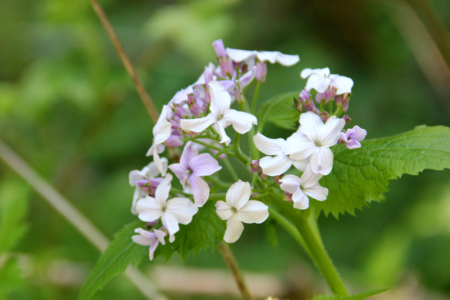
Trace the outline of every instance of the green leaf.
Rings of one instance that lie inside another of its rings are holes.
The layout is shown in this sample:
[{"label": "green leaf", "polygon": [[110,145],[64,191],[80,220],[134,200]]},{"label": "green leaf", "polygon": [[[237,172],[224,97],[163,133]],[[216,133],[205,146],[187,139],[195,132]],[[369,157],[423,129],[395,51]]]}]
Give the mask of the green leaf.
[{"label": "green leaf", "polygon": [[21,181],[11,180],[5,180],[0,187],[0,254],[13,249],[18,242],[23,236],[27,230],[28,226],[25,222],[28,206],[28,197],[29,189],[25,183]]},{"label": "green leaf", "polygon": [[384,292],[388,290],[389,289],[378,289],[380,290],[376,290],[363,293],[355,295],[349,296],[332,296],[324,295],[316,296],[311,300],[363,300],[371,296],[373,296]]},{"label": "green leaf", "polygon": [[332,172],[321,179],[321,184],[329,189],[329,195],[326,201],[311,201],[311,205],[315,207],[318,214],[322,209],[327,216],[330,212],[336,217],[347,212],[353,215],[355,209],[361,209],[373,200],[378,201],[383,200],[383,193],[388,191],[389,180],[394,180],[405,174],[416,175],[425,169],[442,170],[450,167],[450,129],[442,126],[432,127],[421,126],[409,132],[392,137],[363,141],[361,148],[351,150],[342,145],[338,145],[333,148],[334,156],[334,164]]},{"label": "green leaf", "polygon": [[25,285],[25,281],[22,275],[22,271],[19,267],[19,263],[17,258],[12,256],[7,255],[1,257],[0,261],[0,298],[2,298],[1,296],[5,296],[11,292],[23,288]]},{"label": "green leaf", "polygon": [[283,93],[272,98],[264,102],[257,114],[258,121],[262,124],[260,126],[266,122],[270,122],[282,128],[289,129],[296,129],[298,126],[299,117],[299,113],[294,104],[293,99],[299,95],[298,91],[295,92]]},{"label": "green leaf", "polygon": [[145,224],[141,221],[136,221],[127,225],[121,230],[114,235],[114,240],[100,257],[90,275],[84,284],[79,295],[78,299],[90,299],[96,291],[103,288],[114,276],[124,273],[128,265],[131,263],[138,266],[143,257],[148,257],[149,253],[149,247],[144,247],[133,242],[131,237],[135,234],[134,229],[141,227]]},{"label": "green leaf", "polygon": [[180,225],[180,231],[175,234],[176,240],[172,243],[166,243],[166,245],[159,245],[155,253],[155,257],[160,254],[167,262],[175,250],[179,253],[183,260],[187,259],[192,250],[194,257],[201,249],[210,247],[214,250],[218,244],[222,241],[226,227],[226,222],[219,218],[215,210],[215,202],[209,200],[204,206],[200,208],[197,214],[193,218],[192,222],[187,225]]}]

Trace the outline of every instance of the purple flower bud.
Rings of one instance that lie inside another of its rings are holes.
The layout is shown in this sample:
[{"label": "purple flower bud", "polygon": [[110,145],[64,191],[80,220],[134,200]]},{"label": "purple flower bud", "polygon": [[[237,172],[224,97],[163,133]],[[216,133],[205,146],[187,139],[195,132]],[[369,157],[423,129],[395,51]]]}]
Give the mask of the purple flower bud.
[{"label": "purple flower bud", "polygon": [[174,130],[178,130],[180,129],[180,125],[179,122],[178,122],[174,120],[169,120],[170,123],[171,121],[172,126],[170,127]]},{"label": "purple flower bud", "polygon": [[282,199],[288,202],[293,202],[292,196],[293,195],[287,192],[285,192],[285,197],[286,198]]},{"label": "purple flower bud", "polygon": [[273,177],[275,182],[280,185],[281,183],[281,181],[280,181],[283,177],[284,176],[282,173],[281,175],[275,176]]},{"label": "purple flower bud", "polygon": [[257,62],[256,65],[256,79],[259,81],[264,82],[266,78],[267,72],[267,66],[265,62]]},{"label": "purple flower bud", "polygon": [[192,114],[193,113],[198,119],[203,111],[203,101],[200,99],[195,98],[194,95],[189,95],[188,102],[189,107]]},{"label": "purple flower bud", "polygon": [[227,58],[227,53],[222,40],[220,39],[213,42],[212,45],[214,48],[216,52],[218,58],[220,59],[220,58],[224,59]]},{"label": "purple flower bud", "polygon": [[146,223],[146,228],[149,229],[153,228],[154,227],[158,224],[159,220],[157,220],[155,221]]},{"label": "purple flower bud", "polygon": [[261,168],[259,164],[259,160],[251,160],[250,164],[252,173],[260,172],[261,170]]},{"label": "purple flower bud", "polygon": [[324,111],[323,111],[319,114],[321,115],[319,115],[323,122],[325,122],[330,118],[330,114],[328,112]]},{"label": "purple flower bud", "polygon": [[169,137],[164,143],[166,145],[170,147],[176,147],[181,146],[184,144],[183,141],[181,141],[182,136],[180,131],[172,131],[172,133]]},{"label": "purple flower bud", "polygon": [[348,115],[344,115],[343,118],[346,122],[346,124],[349,124],[351,120],[351,119]]},{"label": "purple flower bud", "polygon": [[258,198],[258,193],[255,192],[251,194],[251,198],[254,199]]},{"label": "purple flower bud", "polygon": [[208,85],[209,82],[214,80],[213,74],[212,70],[211,70],[207,68],[206,67],[204,74],[205,86],[209,86]]},{"label": "purple flower bud", "polygon": [[350,99],[349,94],[345,94],[341,95],[338,95],[336,98],[336,104],[342,106],[344,112],[348,112],[347,111],[349,107],[349,101]]},{"label": "purple flower bud", "polygon": [[344,132],[341,133],[341,137],[340,142],[345,143],[348,149],[353,149],[362,147],[361,146],[360,141],[364,140],[367,134],[367,131],[363,129],[358,126],[354,126],[353,128],[349,129],[344,133]]},{"label": "purple flower bud", "polygon": [[235,71],[233,67],[232,61],[228,59],[222,60],[224,59],[220,59],[219,61],[220,63],[222,75],[222,77],[227,77],[227,75],[233,77],[235,73]]},{"label": "purple flower bud", "polygon": [[318,114],[318,110],[315,105],[313,101],[311,100],[311,96],[309,92],[307,90],[303,90],[300,94],[300,100],[302,103],[306,111],[311,111],[317,114]]},{"label": "purple flower bud", "polygon": [[325,99],[325,104],[327,104],[329,100],[330,101],[334,100],[336,92],[336,89],[332,87],[330,87],[323,93],[317,93],[315,100],[317,103],[321,103],[323,99],[324,101]]},{"label": "purple flower bud", "polygon": [[258,174],[259,174],[259,177],[263,180],[265,180],[267,177],[266,173],[265,175],[261,170]]},{"label": "purple flower bud", "polygon": [[175,104],[173,104],[172,107],[173,110],[176,115],[181,118],[191,117],[191,113],[186,110],[183,106]]}]

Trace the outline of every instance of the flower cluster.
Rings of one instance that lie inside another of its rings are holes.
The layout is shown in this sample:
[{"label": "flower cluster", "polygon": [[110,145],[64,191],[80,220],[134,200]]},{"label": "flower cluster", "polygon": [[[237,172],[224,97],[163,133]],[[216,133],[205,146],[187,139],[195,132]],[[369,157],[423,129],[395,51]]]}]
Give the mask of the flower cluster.
[{"label": "flower cluster", "polygon": [[[243,223],[263,223],[269,216],[268,207],[264,202],[268,190],[273,188],[272,177],[276,184],[294,203],[294,208],[306,210],[309,206],[309,197],[322,201],[327,199],[328,190],[319,184],[320,177],[330,174],[333,166],[333,152],[329,149],[339,143],[345,143],[350,150],[359,147],[367,132],[358,126],[343,132],[348,117],[339,118],[341,114],[347,111],[353,81],[349,78],[337,75],[331,75],[329,69],[302,70],[301,77],[309,77],[305,88],[297,100],[297,108],[306,111],[299,116],[299,129],[285,140],[281,138],[271,139],[256,131],[253,126],[258,124],[257,118],[251,113],[244,95],[245,88],[254,82],[263,83],[267,76],[267,62],[290,66],[300,61],[298,56],[266,51],[262,52],[225,48],[221,39],[213,43],[219,65],[209,64],[196,82],[177,93],[163,108],[160,116],[153,129],[154,140],[146,156],[153,156],[153,162],[140,171],[131,171],[129,184],[135,187],[131,212],[147,223],[146,229],[137,228],[133,241],[141,245],[150,246],[150,261],[159,243],[165,245],[165,236],[169,234],[169,241],[173,243],[180,224],[188,225],[207,201],[215,201],[217,216],[228,224],[223,240],[229,243],[237,241],[244,230]],[[235,183],[227,183],[217,176],[222,164],[228,168],[234,168],[228,161],[229,155],[242,162],[249,175],[253,177],[252,184],[240,180],[233,170],[228,170],[235,175]],[[253,160],[242,152],[239,145],[239,136],[248,133],[257,149],[267,155],[260,160]],[[174,163],[170,164],[166,158],[160,156],[166,150],[184,146],[181,157],[170,157]],[[300,176],[284,174],[293,167],[304,173]],[[315,90],[315,101],[319,104],[317,108],[310,94]],[[179,182],[172,182],[173,178],[168,169],[178,178]],[[226,132],[228,127],[233,128],[236,133]],[[221,189],[227,189],[226,194],[218,193]],[[326,103],[331,111],[323,110]],[[331,112],[334,102],[337,110]]]}]

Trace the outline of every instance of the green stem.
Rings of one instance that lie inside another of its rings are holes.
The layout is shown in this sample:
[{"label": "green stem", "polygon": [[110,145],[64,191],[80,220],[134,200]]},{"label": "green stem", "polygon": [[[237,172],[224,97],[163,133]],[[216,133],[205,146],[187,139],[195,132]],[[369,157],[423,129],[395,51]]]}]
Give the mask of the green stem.
[{"label": "green stem", "polygon": [[277,221],[277,223],[284,227],[287,232],[291,234],[294,239],[299,242],[299,243],[304,249],[313,261],[314,261],[314,257],[312,256],[308,247],[305,241],[301,235],[299,231],[292,222],[291,223],[288,219],[275,209],[271,207],[269,207],[269,211],[270,217],[271,217]]},{"label": "green stem", "polygon": [[229,157],[227,157],[223,159],[223,161],[228,170],[233,178],[235,182],[239,181],[239,177],[232,166],[228,158]]},{"label": "green stem", "polygon": [[200,141],[195,138],[186,138],[182,140],[187,141],[191,141],[204,146],[211,149],[218,151],[222,151],[223,149],[224,148],[220,148],[204,142]]},{"label": "green stem", "polygon": [[333,110],[333,105],[332,100],[329,100],[328,102],[329,110],[330,115],[331,114]]},{"label": "green stem", "polygon": [[335,295],[342,296],[348,296],[349,294],[338,272],[332,262],[319,238],[314,232],[309,222],[307,217],[306,217],[296,219],[296,224],[310,252],[314,258],[314,261],[321,272],[325,278],[331,290]]},{"label": "green stem", "polygon": [[257,81],[259,82],[257,83],[253,99],[252,104],[251,110],[251,114],[255,115],[254,114],[256,109],[256,104],[260,88],[261,84],[261,81]]}]

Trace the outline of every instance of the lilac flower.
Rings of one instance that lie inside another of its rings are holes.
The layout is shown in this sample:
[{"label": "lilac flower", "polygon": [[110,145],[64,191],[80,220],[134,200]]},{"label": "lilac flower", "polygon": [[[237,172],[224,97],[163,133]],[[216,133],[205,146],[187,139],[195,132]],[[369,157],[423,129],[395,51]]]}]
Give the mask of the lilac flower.
[{"label": "lilac flower", "polygon": [[311,111],[317,114],[319,112],[313,101],[311,99],[311,95],[305,88],[300,94],[300,100],[306,110],[307,111]]},{"label": "lilac flower", "polygon": [[[131,171],[129,175],[129,182],[131,186],[135,186],[135,193],[134,191],[132,206],[131,211],[133,214],[137,214],[136,207],[136,201],[148,195],[152,195],[159,184],[162,182],[163,178],[154,178],[160,174],[160,172],[153,161],[149,164],[140,171],[136,170]],[[163,166],[163,171],[166,172],[167,168],[167,159],[162,157],[161,161]]]},{"label": "lilac flower", "polygon": [[204,153],[199,155],[198,150],[193,148],[191,142],[188,142],[184,149],[179,163],[170,165],[169,167],[176,175],[185,189],[186,181],[192,189],[196,206],[201,207],[205,204],[209,196],[210,189],[207,183],[200,176],[208,176],[213,174],[222,168],[214,158],[210,154]]},{"label": "lilac flower", "polygon": [[319,173],[323,175],[327,175],[331,172],[333,164],[333,153],[329,148],[337,143],[341,136],[341,131],[345,125],[345,121],[334,116],[330,117],[325,124],[323,122],[320,117],[312,112],[307,112],[300,115],[300,126],[297,132],[292,135],[291,144],[288,153],[292,159],[305,159],[309,157],[311,168],[314,173]]},{"label": "lilac flower", "polygon": [[294,159],[288,154],[294,151],[291,145],[292,136],[285,140],[280,138],[276,139],[271,139],[266,137],[258,132],[253,139],[256,147],[263,153],[269,155],[274,155],[274,157],[268,156],[264,157],[259,161],[259,165],[262,169],[264,174],[271,176],[279,175],[287,171],[293,164],[298,170],[304,171],[308,163],[307,158],[303,159]]},{"label": "lilac flower", "polygon": [[239,80],[234,79],[221,81],[220,82],[227,92],[229,92],[232,97],[232,99],[234,95],[237,101],[243,101],[243,90],[252,82],[256,75],[257,70],[256,66],[251,69],[251,70],[247,72],[239,78]]},{"label": "lilac flower", "polygon": [[315,101],[320,104],[323,101],[321,100],[325,100],[324,103],[327,104],[329,100],[334,100],[336,93],[336,89],[332,87],[330,87],[323,93],[318,92],[315,98]]},{"label": "lilac flower", "polygon": [[171,131],[172,123],[167,120],[171,118],[172,112],[169,106],[165,105],[164,104],[162,112],[157,122],[153,128],[153,132],[154,138],[153,144],[146,154],[148,156],[154,156],[154,161],[157,167],[163,176],[165,175],[166,171],[163,167],[161,159],[158,154],[164,152],[164,147],[163,143],[170,137],[172,130]]},{"label": "lilac flower", "polygon": [[134,231],[140,235],[138,235],[132,236],[132,240],[136,243],[143,246],[150,246],[149,255],[149,260],[153,260],[155,250],[159,244],[160,243],[164,245],[165,245],[164,237],[167,235],[164,231],[153,229],[153,232],[144,230],[140,228],[138,228]]},{"label": "lilac flower", "polygon": [[341,105],[344,112],[347,112],[349,105],[350,98],[348,94],[344,94],[336,97],[336,105]]},{"label": "lilac flower", "polygon": [[363,129],[358,126],[354,126],[353,128],[349,129],[345,132],[341,132],[341,142],[346,144],[347,148],[350,149],[360,148],[361,146],[360,141],[364,140],[367,134],[367,131]]},{"label": "lilac flower", "polygon": [[309,92],[313,87],[318,93],[323,93],[330,87],[336,88],[336,95],[340,95],[346,93],[351,93],[351,89],[353,85],[353,79],[335,74],[330,74],[329,68],[319,69],[308,69],[303,70],[300,75],[303,78],[308,78],[306,88]]},{"label": "lilac flower", "polygon": [[294,208],[303,209],[307,209],[309,206],[309,200],[308,196],[317,200],[322,201],[326,200],[328,193],[328,189],[320,186],[319,181],[322,176],[323,175],[312,172],[311,168],[308,166],[305,171],[300,178],[294,175],[287,175],[280,179],[281,183],[280,188],[284,191],[292,195],[292,200],[294,203]]},{"label": "lilac flower", "polygon": [[265,221],[269,217],[268,206],[257,200],[249,200],[251,193],[251,187],[249,183],[239,180],[238,182],[233,184],[226,193],[226,202],[222,201],[218,201],[216,204],[216,212],[222,220],[227,220],[227,227],[224,238],[227,243],[232,243],[238,240],[242,233],[244,228],[242,222],[247,223],[257,223],[259,224]]},{"label": "lilac flower", "polygon": [[230,109],[231,101],[230,95],[219,82],[215,81],[209,82],[209,91],[211,95],[211,100],[210,111],[212,112],[205,117],[196,119],[184,119],[180,120],[181,129],[196,132],[201,132],[213,124],[215,129],[221,137],[220,143],[225,143],[227,146],[231,141],[224,129],[230,125],[239,133],[243,134],[250,131],[252,124],[258,125],[256,117],[248,113],[243,112]]},{"label": "lilac flower", "polygon": [[136,208],[140,220],[147,222],[151,222],[161,218],[163,225],[168,231],[170,235],[173,235],[179,231],[179,223],[187,225],[192,221],[192,217],[198,212],[198,208],[192,203],[190,199],[178,197],[168,200],[171,185],[172,175],[168,173],[165,178],[156,189],[155,197],[146,196],[146,197],[137,201]]}]

